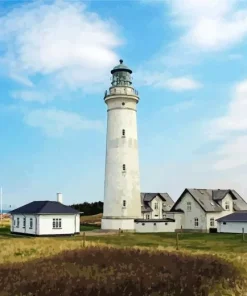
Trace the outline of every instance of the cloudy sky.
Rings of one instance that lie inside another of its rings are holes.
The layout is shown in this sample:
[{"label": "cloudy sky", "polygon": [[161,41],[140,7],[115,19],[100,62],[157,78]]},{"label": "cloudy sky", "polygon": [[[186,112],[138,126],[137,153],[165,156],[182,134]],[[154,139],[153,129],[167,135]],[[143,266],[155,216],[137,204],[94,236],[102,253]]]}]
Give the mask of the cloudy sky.
[{"label": "cloudy sky", "polygon": [[1,0],[0,5],[0,136],[0,183],[3,187],[3,203],[18,206],[34,200],[56,199],[56,192],[63,192],[65,204],[103,200],[105,144],[106,130],[106,107],[103,100],[104,92],[110,85],[110,71],[120,58],[133,70],[133,82],[140,95],[138,107],[138,122],[141,180],[141,190],[148,192],[168,192],[175,201],[185,187],[198,188],[234,188],[247,200],[247,2],[240,0],[193,0],[57,1],[9,1]]}]

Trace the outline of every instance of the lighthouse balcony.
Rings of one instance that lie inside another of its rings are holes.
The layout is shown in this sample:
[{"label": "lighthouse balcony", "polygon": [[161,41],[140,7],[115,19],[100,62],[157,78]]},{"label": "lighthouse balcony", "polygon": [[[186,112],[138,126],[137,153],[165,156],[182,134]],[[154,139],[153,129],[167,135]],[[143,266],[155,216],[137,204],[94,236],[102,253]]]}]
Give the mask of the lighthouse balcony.
[{"label": "lighthouse balcony", "polygon": [[112,96],[113,95],[122,95],[120,94],[129,95],[134,95],[138,96],[138,91],[132,88],[128,87],[124,88],[114,87],[115,88],[110,88],[110,89],[108,92],[106,89],[104,98],[110,95]]}]

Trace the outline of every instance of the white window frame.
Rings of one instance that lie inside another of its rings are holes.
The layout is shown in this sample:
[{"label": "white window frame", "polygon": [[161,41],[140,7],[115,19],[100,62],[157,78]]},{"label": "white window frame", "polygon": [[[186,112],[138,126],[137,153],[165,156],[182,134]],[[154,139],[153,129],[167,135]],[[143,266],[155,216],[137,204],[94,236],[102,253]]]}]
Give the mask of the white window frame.
[{"label": "white window frame", "polygon": [[199,220],[196,216],[194,219],[194,227],[197,228],[199,227]]},{"label": "white window frame", "polygon": [[30,221],[29,229],[33,229],[33,218],[30,218],[29,223]]},{"label": "white window frame", "polygon": [[191,205],[191,202],[187,202],[187,211],[190,212],[191,212],[191,207],[192,209]]},{"label": "white window frame", "polygon": [[154,209],[158,209],[158,202],[155,202],[154,207]]},{"label": "white window frame", "polygon": [[215,225],[215,219],[214,218],[210,218],[210,227],[214,227]]},{"label": "white window frame", "polygon": [[226,201],[225,204],[225,210],[229,211],[230,209],[230,205],[229,201]]},{"label": "white window frame", "polygon": [[62,219],[60,218],[53,218],[52,221],[52,228],[55,229],[62,229]]}]

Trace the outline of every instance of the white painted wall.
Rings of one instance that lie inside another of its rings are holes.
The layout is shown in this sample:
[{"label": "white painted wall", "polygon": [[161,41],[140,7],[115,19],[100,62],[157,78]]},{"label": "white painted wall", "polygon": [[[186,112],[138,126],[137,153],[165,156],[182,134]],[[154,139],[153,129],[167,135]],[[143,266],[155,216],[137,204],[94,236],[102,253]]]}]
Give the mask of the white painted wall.
[{"label": "white painted wall", "polygon": [[[11,216],[11,232],[22,233],[32,234],[36,234],[38,226],[37,215],[17,215],[15,214]],[[30,218],[34,219],[33,220],[33,226],[34,227],[30,228]],[[23,220],[24,216],[26,219],[26,224],[24,229],[23,225]],[[17,220],[19,217],[19,227],[17,227]]]},{"label": "white painted wall", "polygon": [[[79,230],[78,226],[80,227],[79,223],[78,222],[78,216],[80,215],[69,214],[71,215],[68,214],[64,215],[39,215],[39,235],[56,235],[73,234],[77,232],[79,232]],[[62,228],[60,229],[53,229],[53,219],[60,218],[62,219],[61,223]]]},{"label": "white painted wall", "polygon": [[[105,176],[104,197],[104,204],[103,217],[113,218],[141,218],[140,184],[139,163],[138,147],[137,124],[136,106],[139,99],[133,92],[133,88],[125,86],[111,87],[109,92],[116,93],[120,93],[122,94],[106,96],[105,101],[108,107],[107,126],[106,151]],[[102,229],[109,229],[110,226],[116,228],[120,222],[111,222],[106,220],[106,221],[102,223]],[[129,222],[122,224],[122,228],[129,227]],[[123,172],[123,164],[126,164],[126,172]],[[125,129],[125,137],[122,136],[122,130]],[[126,207],[123,207],[123,201],[126,200]],[[126,105],[122,105],[123,101]]]},{"label": "white painted wall", "polygon": [[[153,210],[150,214],[151,214],[151,218],[154,219],[162,219],[163,217],[162,212],[163,200],[157,195],[150,203],[150,205]],[[158,209],[155,209],[155,204],[157,203],[158,205]]]},{"label": "white painted wall", "polygon": [[[182,199],[179,204],[177,204],[175,208],[176,210],[180,209],[184,211],[184,215],[182,215],[181,220],[181,222],[183,229],[204,230],[206,230],[207,225],[206,220],[206,214],[202,208],[200,206],[193,198],[189,193],[186,193]],[[191,211],[187,211],[187,202],[191,202]],[[199,227],[195,227],[195,218],[198,218],[199,223]]]},{"label": "white painted wall", "polygon": [[144,222],[135,222],[135,228],[136,232],[143,233],[164,232],[174,232],[176,228],[176,223],[174,222],[148,222],[148,220]]},{"label": "white painted wall", "polygon": [[244,232],[247,233],[247,222],[226,222],[226,224],[223,224],[223,222],[218,222],[217,228],[218,232],[225,233],[242,233],[242,228],[244,228]]},{"label": "white painted wall", "polygon": [[107,230],[119,230],[119,227],[121,230],[125,230],[134,231],[135,229],[134,219],[106,219],[102,218],[101,223],[101,228]]}]

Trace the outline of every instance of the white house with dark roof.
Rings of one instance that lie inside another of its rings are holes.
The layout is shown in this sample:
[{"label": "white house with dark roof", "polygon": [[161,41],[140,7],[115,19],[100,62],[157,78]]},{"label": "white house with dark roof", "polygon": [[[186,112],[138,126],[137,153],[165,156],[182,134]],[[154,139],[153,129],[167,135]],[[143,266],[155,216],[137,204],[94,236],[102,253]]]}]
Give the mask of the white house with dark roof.
[{"label": "white house with dark roof", "polygon": [[220,218],[241,210],[247,210],[247,204],[243,198],[234,190],[229,189],[225,190],[217,189],[219,190],[203,189],[185,189],[181,195],[171,208],[171,212],[174,212],[174,218],[177,222],[178,226],[180,222],[180,227],[177,228],[179,229],[182,227],[184,231],[217,232],[217,224],[216,220]]},{"label": "white house with dark roof", "polygon": [[247,211],[238,211],[218,219],[217,220],[217,229],[219,233],[243,233],[241,232],[247,233]]},{"label": "white house with dark roof", "polygon": [[149,232],[174,232],[177,227],[177,222],[174,218],[174,214],[170,212],[170,210],[175,202],[171,198],[168,193],[141,193],[141,208],[142,218],[135,219],[135,231],[138,232],[148,233]]},{"label": "white house with dark roof", "polygon": [[11,233],[14,234],[30,235],[35,236],[50,236],[71,235],[80,234],[80,213],[76,210],[69,206],[67,206],[61,203],[61,194],[58,194],[58,201],[34,201],[18,208],[10,212],[11,216]]},{"label": "white house with dark roof", "polygon": [[141,193],[141,205],[142,219],[162,219],[166,217],[166,213],[169,212],[172,207],[174,203],[174,202],[168,193]]}]

